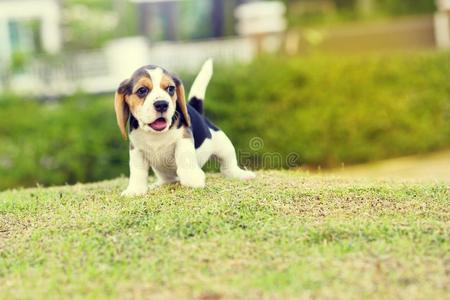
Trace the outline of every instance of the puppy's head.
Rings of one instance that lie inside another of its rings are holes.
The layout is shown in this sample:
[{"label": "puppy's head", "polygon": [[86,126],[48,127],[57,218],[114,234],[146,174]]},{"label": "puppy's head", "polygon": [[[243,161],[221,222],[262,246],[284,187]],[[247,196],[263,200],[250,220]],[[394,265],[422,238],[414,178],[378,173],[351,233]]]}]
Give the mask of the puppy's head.
[{"label": "puppy's head", "polygon": [[119,85],[115,95],[115,109],[118,125],[123,137],[127,139],[126,125],[130,112],[138,122],[138,127],[146,131],[156,133],[162,133],[168,131],[177,116],[182,115],[183,125],[190,126],[190,119],[187,111],[184,87],[180,79],[160,67],[152,66],[147,66],[139,69],[134,72],[131,78],[124,81]]}]

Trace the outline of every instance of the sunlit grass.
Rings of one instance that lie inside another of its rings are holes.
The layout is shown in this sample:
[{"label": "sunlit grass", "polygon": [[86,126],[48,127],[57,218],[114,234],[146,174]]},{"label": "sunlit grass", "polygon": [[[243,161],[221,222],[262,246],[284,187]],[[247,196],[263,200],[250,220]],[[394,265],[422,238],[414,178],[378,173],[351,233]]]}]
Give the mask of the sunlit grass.
[{"label": "sunlit grass", "polygon": [[255,181],[242,182],[226,180],[217,175],[208,174],[207,187],[200,191],[173,185],[150,192],[147,196],[130,199],[119,198],[118,194],[126,185],[125,178],[94,184],[0,192],[0,299],[56,299],[67,298],[90,299],[128,299],[132,298],[163,299],[293,299],[315,297],[339,299],[360,298],[445,299],[449,292],[449,214],[449,187],[444,184],[416,184],[396,182],[366,181],[314,176],[301,173],[272,171],[259,173]]}]

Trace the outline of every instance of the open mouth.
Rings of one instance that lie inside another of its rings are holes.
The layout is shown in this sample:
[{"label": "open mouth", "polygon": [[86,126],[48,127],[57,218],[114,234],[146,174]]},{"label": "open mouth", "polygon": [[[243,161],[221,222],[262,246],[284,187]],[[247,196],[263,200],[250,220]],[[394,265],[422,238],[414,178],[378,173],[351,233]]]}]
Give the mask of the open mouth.
[{"label": "open mouth", "polygon": [[159,118],[152,123],[148,124],[152,129],[156,131],[160,131],[164,130],[167,126],[167,122],[165,118]]}]

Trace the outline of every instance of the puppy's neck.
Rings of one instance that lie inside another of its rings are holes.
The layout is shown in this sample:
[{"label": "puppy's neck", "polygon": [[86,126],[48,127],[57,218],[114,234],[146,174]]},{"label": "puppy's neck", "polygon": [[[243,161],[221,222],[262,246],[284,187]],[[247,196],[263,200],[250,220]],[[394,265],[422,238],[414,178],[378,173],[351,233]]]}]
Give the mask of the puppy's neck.
[{"label": "puppy's neck", "polygon": [[154,132],[145,130],[140,128],[133,130],[130,134],[130,140],[134,142],[138,142],[139,145],[144,143],[148,145],[151,144],[164,144],[164,143],[168,144],[175,141],[180,138],[182,134],[182,130],[176,127],[173,127],[168,130],[164,132]]}]

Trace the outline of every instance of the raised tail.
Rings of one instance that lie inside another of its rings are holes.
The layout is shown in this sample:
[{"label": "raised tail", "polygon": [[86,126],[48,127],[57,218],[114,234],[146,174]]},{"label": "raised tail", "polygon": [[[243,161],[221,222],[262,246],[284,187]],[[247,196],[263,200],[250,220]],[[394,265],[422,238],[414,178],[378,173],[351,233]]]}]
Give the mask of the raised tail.
[{"label": "raised tail", "polygon": [[202,115],[204,111],[204,101],[207,87],[211,78],[213,74],[213,59],[208,59],[203,65],[192,86],[188,97],[190,105]]}]

